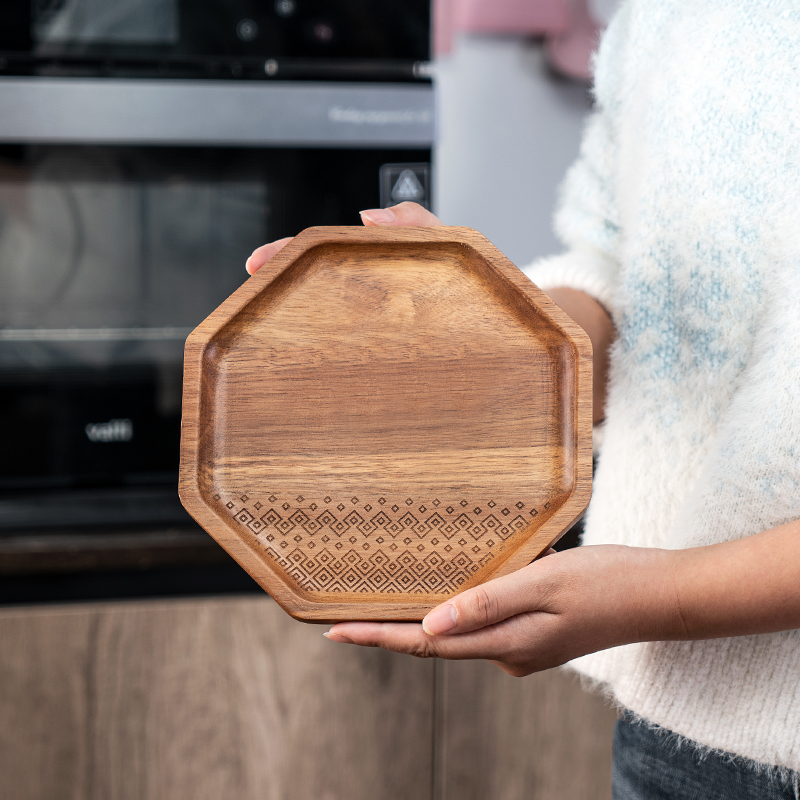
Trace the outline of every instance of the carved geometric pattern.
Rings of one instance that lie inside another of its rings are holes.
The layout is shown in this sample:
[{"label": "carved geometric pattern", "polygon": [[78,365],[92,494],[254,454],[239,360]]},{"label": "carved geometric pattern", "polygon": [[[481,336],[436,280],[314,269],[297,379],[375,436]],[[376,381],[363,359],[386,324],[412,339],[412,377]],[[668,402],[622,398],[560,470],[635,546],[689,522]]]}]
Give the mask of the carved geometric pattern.
[{"label": "carved geometric pattern", "polygon": [[[506,549],[511,537],[522,532],[539,513],[534,505],[519,500],[509,501],[426,498],[335,498],[262,491],[260,500],[250,490],[219,496],[218,505],[254,536],[265,555],[304,591],[332,593],[450,595],[458,592],[496,556]],[[543,509],[550,508],[550,501],[538,505]]]}]

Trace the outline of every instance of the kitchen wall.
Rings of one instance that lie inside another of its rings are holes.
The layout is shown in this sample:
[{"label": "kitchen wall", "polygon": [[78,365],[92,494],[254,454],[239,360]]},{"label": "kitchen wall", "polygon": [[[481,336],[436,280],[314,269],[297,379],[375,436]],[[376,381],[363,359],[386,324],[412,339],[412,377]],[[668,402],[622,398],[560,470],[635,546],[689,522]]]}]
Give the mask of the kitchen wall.
[{"label": "kitchen wall", "polygon": [[547,65],[540,42],[510,37],[461,36],[451,54],[437,61],[436,72],[440,92],[441,126],[435,171],[436,210],[447,224],[472,226],[482,232],[515,263],[522,267],[538,257],[562,250],[551,229],[552,214],[562,176],[577,154],[583,125],[591,106],[588,87],[556,76]]}]

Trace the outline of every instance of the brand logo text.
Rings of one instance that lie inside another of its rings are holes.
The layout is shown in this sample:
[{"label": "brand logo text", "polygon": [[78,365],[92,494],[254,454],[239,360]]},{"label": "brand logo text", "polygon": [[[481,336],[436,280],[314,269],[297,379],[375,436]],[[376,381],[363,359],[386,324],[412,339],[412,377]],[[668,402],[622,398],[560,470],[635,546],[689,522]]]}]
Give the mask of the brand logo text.
[{"label": "brand logo text", "polygon": [[113,419],[107,422],[89,423],[85,426],[85,432],[90,441],[102,443],[119,442],[125,442],[130,441],[133,437],[133,421],[127,418]]}]

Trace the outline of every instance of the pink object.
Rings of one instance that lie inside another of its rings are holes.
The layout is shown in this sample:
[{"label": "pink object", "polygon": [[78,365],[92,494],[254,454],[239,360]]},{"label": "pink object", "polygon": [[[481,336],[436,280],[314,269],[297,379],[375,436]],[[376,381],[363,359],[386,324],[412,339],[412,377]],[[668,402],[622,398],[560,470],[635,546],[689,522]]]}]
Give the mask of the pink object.
[{"label": "pink object", "polygon": [[433,0],[432,7],[432,49],[434,57],[445,55],[452,51],[452,42],[455,32],[455,6],[456,0]]},{"label": "pink object", "polygon": [[567,32],[547,37],[545,51],[548,59],[553,67],[567,76],[587,81],[592,81],[592,70],[591,59],[598,46],[603,28],[590,15],[586,0],[574,0],[571,23]]},{"label": "pink object", "polygon": [[451,52],[454,36],[460,32],[495,34],[513,34],[527,36],[545,36],[547,40],[547,55],[554,67],[569,76],[584,80],[591,80],[590,59],[599,39],[601,28],[591,17],[585,0],[433,0],[433,47],[435,55],[439,56]]},{"label": "pink object", "polygon": [[568,4],[565,0],[488,0],[460,0],[456,5],[456,20],[462,30],[476,32],[538,34],[544,34],[556,31],[566,31],[570,21],[570,14]]}]

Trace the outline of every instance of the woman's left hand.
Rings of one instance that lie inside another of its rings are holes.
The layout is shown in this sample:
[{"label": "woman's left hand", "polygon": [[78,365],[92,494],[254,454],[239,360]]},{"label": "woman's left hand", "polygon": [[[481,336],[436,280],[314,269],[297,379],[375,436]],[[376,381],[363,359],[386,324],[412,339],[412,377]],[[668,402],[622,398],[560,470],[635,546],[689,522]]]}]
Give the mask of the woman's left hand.
[{"label": "woman's left hand", "polygon": [[671,585],[670,551],[608,545],[584,547],[548,555],[513,573],[467,590],[433,609],[421,623],[346,622],[334,625],[325,636],[334,641],[377,647],[421,657],[434,656],[449,659],[487,659],[515,677],[560,665],[569,660],[594,651],[643,639],[658,631],[671,632],[676,622],[669,617]]},{"label": "woman's left hand", "polygon": [[[440,226],[444,224],[437,217],[420,205],[415,203],[406,201],[390,208],[372,209],[359,212],[365,227]],[[263,245],[256,249],[247,260],[246,267],[248,274],[253,275],[291,241],[293,237],[287,237]]]}]

